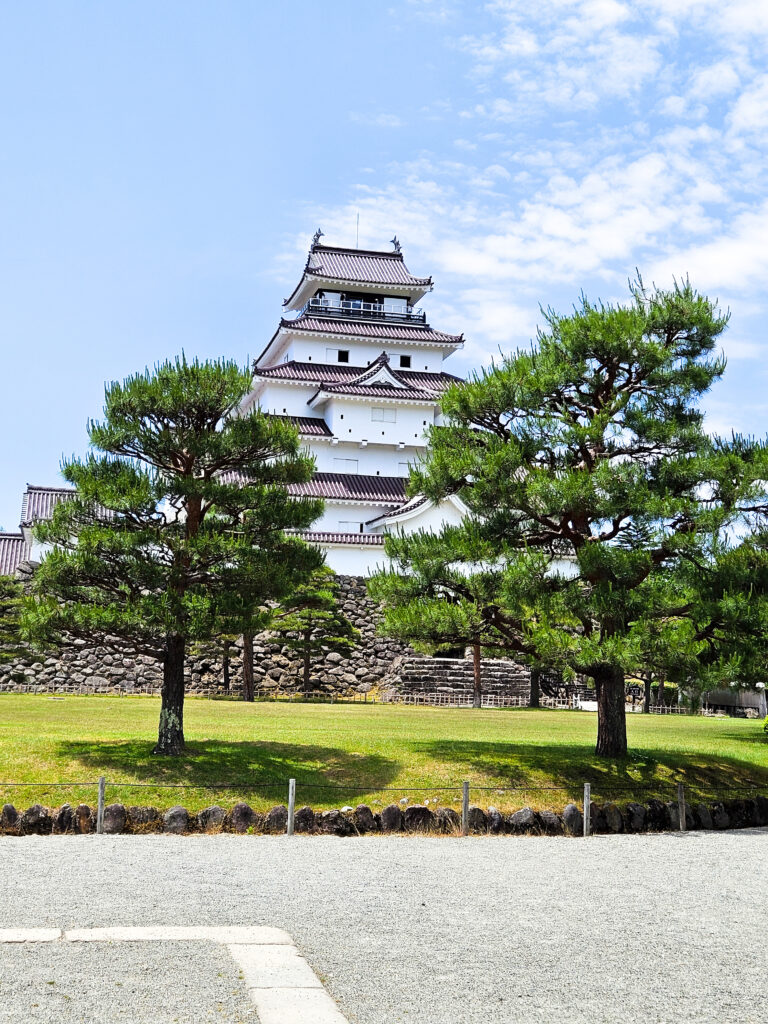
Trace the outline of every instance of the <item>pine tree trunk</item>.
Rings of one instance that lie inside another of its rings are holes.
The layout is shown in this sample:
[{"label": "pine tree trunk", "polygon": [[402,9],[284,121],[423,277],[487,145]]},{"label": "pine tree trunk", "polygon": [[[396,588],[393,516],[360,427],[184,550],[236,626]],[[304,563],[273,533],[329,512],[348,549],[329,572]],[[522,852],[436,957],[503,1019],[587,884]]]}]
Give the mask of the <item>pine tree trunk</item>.
[{"label": "pine tree trunk", "polygon": [[303,688],[306,693],[310,692],[311,686],[310,678],[311,660],[311,629],[306,629],[303,638],[304,645],[303,654]]},{"label": "pine tree trunk", "polygon": [[230,691],[230,650],[231,642],[228,640],[224,640],[223,643],[222,659],[223,679],[223,686],[226,691]]},{"label": "pine tree trunk", "polygon": [[650,709],[652,696],[652,678],[650,674],[648,674],[644,683],[644,690],[643,713],[648,714],[650,713]]},{"label": "pine tree trunk", "polygon": [[247,702],[254,702],[254,697],[253,651],[253,635],[246,632],[243,636],[243,700]]},{"label": "pine tree trunk", "polygon": [[474,681],[473,704],[473,708],[480,708],[482,700],[482,686],[481,663],[481,646],[478,644],[473,644],[473,677]]},{"label": "pine tree trunk", "polygon": [[166,638],[165,653],[163,663],[163,681],[161,693],[161,708],[158,735],[158,742],[152,753],[159,755],[176,756],[181,754],[184,748],[183,718],[185,649],[185,638],[177,634],[171,634]]},{"label": "pine tree trunk", "polygon": [[598,713],[598,732],[596,750],[596,755],[608,757],[622,757],[626,755],[627,749],[625,701],[625,684],[623,671],[616,666],[608,664],[599,665],[593,674],[597,693]]},{"label": "pine tree trunk", "polygon": [[540,708],[540,683],[541,669],[537,666],[532,666],[530,674],[530,684],[529,707],[536,708]]}]

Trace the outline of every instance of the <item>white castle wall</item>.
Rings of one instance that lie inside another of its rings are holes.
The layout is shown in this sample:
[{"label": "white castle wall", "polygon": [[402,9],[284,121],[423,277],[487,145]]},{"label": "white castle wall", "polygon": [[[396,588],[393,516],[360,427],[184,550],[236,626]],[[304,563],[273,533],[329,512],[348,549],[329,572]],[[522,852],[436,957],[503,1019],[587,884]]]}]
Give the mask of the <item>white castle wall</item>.
[{"label": "white castle wall", "polygon": [[338,364],[337,350],[349,351],[348,365],[363,369],[372,363],[385,350],[389,356],[394,369],[400,369],[400,356],[411,356],[411,370],[438,373],[442,371],[444,354],[441,349],[434,347],[429,348],[413,346],[383,338],[372,339],[368,343],[344,337],[323,337],[313,338],[291,337],[285,349],[281,349],[276,362],[281,363],[286,359],[301,362],[310,362],[326,364]]},{"label": "white castle wall", "polygon": [[[359,441],[365,439],[372,442],[393,444],[424,445],[426,428],[434,419],[434,405],[424,405],[398,404],[394,401],[377,403],[375,398],[361,402],[348,401],[341,398],[335,398],[326,402],[322,409],[326,423],[333,433],[340,439]],[[384,410],[385,415],[395,415],[395,422],[375,419],[376,410]]]}]

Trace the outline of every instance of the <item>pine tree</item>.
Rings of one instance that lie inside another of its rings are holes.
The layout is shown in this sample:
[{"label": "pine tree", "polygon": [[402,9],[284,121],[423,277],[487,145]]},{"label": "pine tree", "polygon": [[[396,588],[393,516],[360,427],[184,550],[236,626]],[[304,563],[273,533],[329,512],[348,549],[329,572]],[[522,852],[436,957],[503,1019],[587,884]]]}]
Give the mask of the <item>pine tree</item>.
[{"label": "pine tree", "polygon": [[[747,538],[765,517],[768,464],[765,446],[744,439],[714,440],[704,430],[700,399],[724,372],[724,361],[714,353],[728,318],[686,282],[667,290],[646,291],[638,280],[626,305],[593,305],[585,298],[568,317],[546,310],[546,328],[529,351],[518,352],[447,393],[442,404],[445,423],[430,430],[430,450],[423,465],[412,474],[409,490],[437,501],[457,493],[471,513],[464,527],[444,531],[434,545],[444,545],[441,562],[474,582],[482,565],[493,575],[493,602],[477,608],[505,637],[507,645],[529,659],[594,678],[598,705],[597,754],[617,757],[626,753],[625,674],[638,671],[649,629],[662,622],[666,665],[671,664],[675,644],[684,642],[689,665],[710,643],[718,673],[737,662],[748,677],[755,665],[745,656],[740,616],[726,614],[745,578],[737,555],[726,568],[722,554],[729,536],[742,535],[743,562],[763,558]],[[400,573],[421,572],[422,539],[388,539],[386,549],[399,563]],[[721,625],[713,630],[696,594],[705,575],[715,588],[709,605]],[[764,602],[761,576],[749,592]]]},{"label": "pine tree", "polygon": [[403,640],[417,649],[432,653],[461,646],[473,648],[473,705],[479,709],[482,699],[482,656],[497,657],[512,654],[521,655],[518,630],[509,631],[507,621],[499,615],[504,575],[493,565],[494,551],[468,522],[463,527],[447,527],[440,533],[392,534],[386,540],[387,552],[393,564],[391,568],[372,577],[368,584],[370,595],[382,605],[384,612],[382,631],[385,635]]},{"label": "pine tree", "polygon": [[5,576],[0,576],[0,662],[8,662],[25,653],[20,634],[20,615],[22,602],[24,594],[21,584],[11,577]]},{"label": "pine tree", "polygon": [[300,654],[302,661],[302,684],[305,692],[311,691],[311,666],[314,657],[326,652],[335,652],[348,658],[354,650],[359,633],[343,613],[338,604],[338,587],[331,569],[323,567],[314,572],[308,580],[294,589],[281,601],[270,626],[270,631],[276,634],[284,645]]},{"label": "pine tree", "polygon": [[190,363],[183,358],[107,386],[103,421],[89,423],[90,455],[63,463],[63,476],[77,488],[73,500],[57,505],[51,520],[36,527],[39,540],[54,546],[34,576],[34,595],[24,611],[24,631],[29,640],[63,642],[80,637],[122,650],[153,655],[163,664],[162,700],[156,754],[178,755],[183,749],[184,666],[188,643],[236,633],[260,631],[269,619],[269,604],[299,584],[322,562],[322,554],[283,532],[288,528],[306,528],[322,511],[322,502],[288,495],[287,484],[309,480],[314,462],[302,452],[297,433],[287,422],[253,411],[240,416],[238,407],[250,388],[251,373],[230,362]]}]

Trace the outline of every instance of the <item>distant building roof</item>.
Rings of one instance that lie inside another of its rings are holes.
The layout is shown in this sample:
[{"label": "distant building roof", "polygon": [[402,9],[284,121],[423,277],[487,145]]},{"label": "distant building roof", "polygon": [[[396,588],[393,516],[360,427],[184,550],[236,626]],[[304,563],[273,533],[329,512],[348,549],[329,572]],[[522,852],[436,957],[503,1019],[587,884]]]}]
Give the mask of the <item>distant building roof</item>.
[{"label": "distant building roof", "polygon": [[307,496],[358,502],[363,503],[402,504],[405,499],[406,478],[320,472],[315,474],[310,482],[288,485],[287,491],[294,496]]},{"label": "distant building roof", "polygon": [[435,330],[427,325],[422,326],[406,324],[375,322],[376,321],[347,319],[334,320],[329,317],[315,317],[307,314],[303,314],[293,319],[281,318],[280,327],[303,331],[330,334],[351,337],[367,337],[406,341],[437,343],[456,345],[463,345],[463,335],[454,335]]},{"label": "distant building roof", "polygon": [[21,527],[29,527],[38,521],[50,519],[55,506],[62,501],[70,500],[76,492],[74,488],[48,487],[28,485],[23,497],[20,523]]},{"label": "distant building roof", "polygon": [[[362,368],[343,364],[326,364],[307,362],[290,361],[270,367],[255,368],[254,373],[257,377],[293,380],[325,385],[349,383],[371,367]],[[397,369],[398,376],[412,387],[434,391],[439,394],[455,383],[461,383],[461,378],[447,373],[434,373]]]},{"label": "distant building roof", "polygon": [[10,533],[0,532],[0,576],[13,576],[19,564],[27,559],[30,553],[30,547],[22,533]]}]

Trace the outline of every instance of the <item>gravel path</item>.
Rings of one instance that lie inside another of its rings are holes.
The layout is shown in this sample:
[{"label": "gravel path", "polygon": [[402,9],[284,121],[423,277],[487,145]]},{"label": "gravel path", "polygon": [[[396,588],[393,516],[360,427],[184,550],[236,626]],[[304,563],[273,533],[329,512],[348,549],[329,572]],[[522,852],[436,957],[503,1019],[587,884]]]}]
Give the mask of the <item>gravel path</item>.
[{"label": "gravel path", "polygon": [[[768,829],[735,832],[593,837],[589,840],[523,837],[428,838],[238,837],[3,837],[0,841],[0,927],[93,927],[109,925],[272,925],[288,931],[353,1024],[529,1024],[652,1024],[678,1022],[753,1024],[768,1022],[764,980],[765,909],[768,904]],[[157,1008],[172,994],[175,1012],[155,1017],[132,1012],[136,1024],[193,1020],[239,1022],[245,1004],[228,970],[210,969],[212,946],[198,954],[171,943],[124,964],[125,977],[137,977],[147,960]],[[0,1021],[27,1022],[30,980],[47,981],[37,953],[0,947],[1,978]],[[100,977],[111,970],[117,946],[98,946],[60,964],[64,975],[74,963],[80,997],[96,998]],[[160,982],[154,969],[161,960],[168,981]]]},{"label": "gravel path", "polygon": [[104,944],[47,943],[4,946],[0,949],[0,1022],[27,1021],[31,1024],[169,1024],[174,1021],[180,1024],[256,1024],[255,1012],[239,971],[225,946],[209,943],[126,943]]}]

